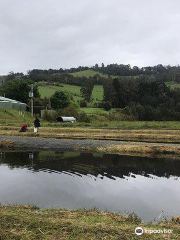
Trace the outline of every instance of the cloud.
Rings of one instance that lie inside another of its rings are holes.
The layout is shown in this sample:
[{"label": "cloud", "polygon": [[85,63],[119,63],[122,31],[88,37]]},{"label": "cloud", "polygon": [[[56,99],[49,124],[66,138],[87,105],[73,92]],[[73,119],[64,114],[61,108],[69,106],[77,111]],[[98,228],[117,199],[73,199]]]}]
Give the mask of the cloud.
[{"label": "cloud", "polygon": [[159,63],[166,64],[178,64],[180,56],[180,35],[179,31],[180,19],[180,2],[176,0],[153,0],[149,1],[139,0],[48,0],[5,0],[7,1],[0,0],[0,73],[4,74],[10,71],[21,71],[25,72],[30,69],[37,68],[47,69],[49,68],[72,67],[82,65],[86,65],[90,66],[96,63],[119,63],[143,66],[148,65],[154,65]]}]

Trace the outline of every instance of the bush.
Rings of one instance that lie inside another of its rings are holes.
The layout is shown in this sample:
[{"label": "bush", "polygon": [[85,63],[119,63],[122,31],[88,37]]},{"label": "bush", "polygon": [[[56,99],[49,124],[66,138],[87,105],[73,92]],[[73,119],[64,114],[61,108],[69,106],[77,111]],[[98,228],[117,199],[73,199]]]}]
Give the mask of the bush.
[{"label": "bush", "polygon": [[65,93],[62,91],[56,91],[51,98],[51,105],[53,109],[60,109],[67,108],[70,104],[70,99],[69,95]]},{"label": "bush", "polygon": [[42,118],[43,118],[43,120],[51,122],[56,120],[56,116],[57,117],[55,112],[53,113],[47,110],[45,110],[44,114]]},{"label": "bush", "polygon": [[77,108],[74,106],[70,106],[68,107],[64,109],[63,108],[62,115],[69,117],[75,117],[77,119],[79,114],[78,113]]},{"label": "bush", "polygon": [[87,107],[87,102],[83,100],[81,100],[80,103],[80,107],[83,108]]},{"label": "bush", "polygon": [[111,102],[107,101],[108,102],[104,102],[103,106],[106,111],[107,111],[111,110],[112,106]]},{"label": "bush", "polygon": [[81,112],[78,117],[78,121],[81,122],[83,122],[90,123],[90,119],[85,112]]}]

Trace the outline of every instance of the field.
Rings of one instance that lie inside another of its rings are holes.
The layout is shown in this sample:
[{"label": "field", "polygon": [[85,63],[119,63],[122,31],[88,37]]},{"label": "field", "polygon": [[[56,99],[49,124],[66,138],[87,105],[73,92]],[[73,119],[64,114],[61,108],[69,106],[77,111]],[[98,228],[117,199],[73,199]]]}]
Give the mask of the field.
[{"label": "field", "polygon": [[[107,77],[109,76],[106,74],[104,74],[97,71],[91,70],[86,70],[82,71],[73,73],[70,74],[73,75],[75,77],[84,77],[82,76],[88,77],[92,77],[98,74],[99,75],[102,77],[108,78]],[[116,76],[111,76],[114,77]]]},{"label": "field", "polygon": [[[44,86],[38,86],[39,91],[42,98],[47,97],[45,98],[49,98],[57,91],[63,91],[67,93],[68,93],[73,96],[73,98],[75,101],[76,102],[82,99],[81,96],[80,90],[80,86],[65,84],[61,84],[61,86],[46,85]],[[89,106],[93,104],[92,103],[100,101],[104,100],[103,99],[103,86],[99,85],[95,85],[93,90],[92,95],[93,102],[89,104]]]},{"label": "field", "polygon": [[166,82],[166,85],[172,89],[176,88],[180,88],[180,83],[175,83],[171,81],[172,82]]},{"label": "field", "polygon": [[40,86],[38,87],[40,94],[42,98],[49,98],[57,91],[63,91],[68,93],[72,95],[75,101],[79,100],[81,99],[80,92],[80,87],[75,85],[63,84],[60,85],[62,86],[56,86],[50,85]]}]

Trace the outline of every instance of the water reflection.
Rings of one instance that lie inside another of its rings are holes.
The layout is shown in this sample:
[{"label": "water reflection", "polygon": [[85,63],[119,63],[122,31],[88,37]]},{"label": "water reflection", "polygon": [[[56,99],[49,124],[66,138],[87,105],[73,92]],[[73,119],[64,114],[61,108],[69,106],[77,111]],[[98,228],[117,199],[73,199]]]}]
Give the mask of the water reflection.
[{"label": "water reflection", "polygon": [[0,164],[6,164],[11,168],[26,168],[32,171],[36,172],[40,171],[62,173],[81,176],[86,175],[92,175],[96,177],[101,174],[101,178],[106,177],[115,180],[116,177],[121,178],[130,177],[134,178],[139,175],[150,178],[154,175],[159,177],[163,177],[168,178],[172,176],[180,177],[180,160],[176,159],[172,160],[168,159],[146,158],[142,157],[122,156],[117,155],[101,154],[82,153],[70,152],[52,152],[44,151],[42,152],[9,152],[6,156],[5,153],[0,153]]},{"label": "water reflection", "polygon": [[[31,204],[46,208],[49,207],[56,207],[72,209],[81,208],[89,208],[96,207],[102,210],[121,212],[127,211],[136,213],[144,220],[153,220],[159,216],[165,215],[169,217],[180,214],[180,183],[179,179],[180,173],[180,160],[176,159],[172,160],[166,159],[147,158],[100,154],[88,154],[73,152],[53,152],[44,151],[40,152],[12,152],[0,154],[0,203],[5,205],[8,204]],[[160,214],[164,211],[163,215]]]}]

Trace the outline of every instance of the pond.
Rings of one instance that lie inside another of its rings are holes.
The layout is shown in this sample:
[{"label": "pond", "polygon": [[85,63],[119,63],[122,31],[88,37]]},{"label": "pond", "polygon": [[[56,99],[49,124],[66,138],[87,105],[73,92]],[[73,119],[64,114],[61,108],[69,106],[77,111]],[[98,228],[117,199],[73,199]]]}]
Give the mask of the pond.
[{"label": "pond", "polygon": [[180,160],[136,157],[103,154],[96,154],[69,152],[40,151],[42,152],[16,152],[0,153],[0,205],[35,205],[41,208],[59,208],[74,209],[85,208],[87,209],[95,207],[102,211],[110,211],[120,213],[136,213],[143,221],[158,221],[165,217],[169,218],[175,215],[180,215]]}]

